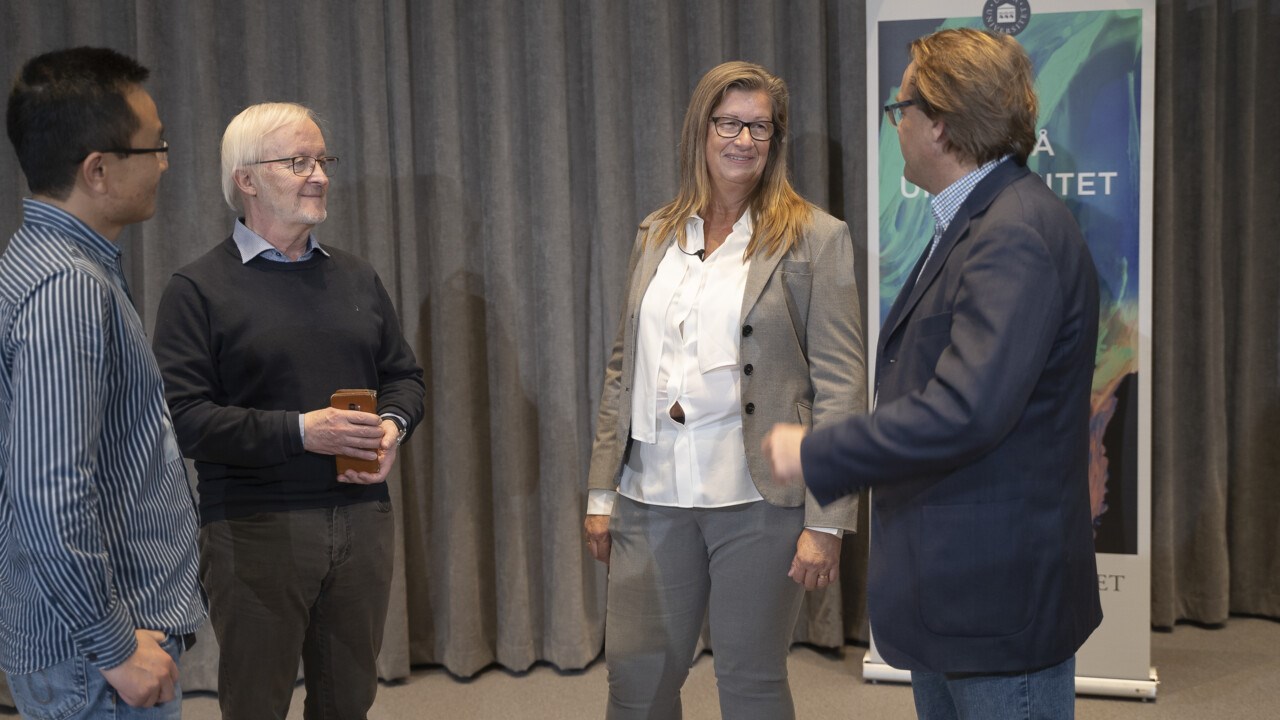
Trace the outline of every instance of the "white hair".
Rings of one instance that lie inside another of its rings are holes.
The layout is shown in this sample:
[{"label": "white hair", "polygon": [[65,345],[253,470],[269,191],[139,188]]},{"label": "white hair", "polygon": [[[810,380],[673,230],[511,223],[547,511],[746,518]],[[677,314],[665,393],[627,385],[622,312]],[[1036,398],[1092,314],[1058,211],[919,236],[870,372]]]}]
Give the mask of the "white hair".
[{"label": "white hair", "polygon": [[313,111],[300,104],[273,102],[251,105],[232,119],[224,132],[221,147],[222,186],[225,199],[230,207],[237,212],[243,211],[243,203],[234,178],[236,171],[267,158],[262,157],[266,137],[280,128],[309,119],[319,125],[319,120]]}]

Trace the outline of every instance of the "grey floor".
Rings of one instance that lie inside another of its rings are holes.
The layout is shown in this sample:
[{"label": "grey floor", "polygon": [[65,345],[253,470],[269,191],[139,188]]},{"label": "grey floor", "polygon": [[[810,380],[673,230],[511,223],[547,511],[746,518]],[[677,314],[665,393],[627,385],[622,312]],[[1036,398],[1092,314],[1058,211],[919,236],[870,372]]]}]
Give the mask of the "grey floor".
[{"label": "grey floor", "polygon": [[[1152,632],[1152,664],[1157,668],[1160,682],[1156,701],[1080,697],[1077,703],[1077,717],[1086,720],[1122,718],[1280,718],[1280,622],[1253,618],[1233,618],[1220,630],[1181,624],[1171,632]],[[572,720],[602,717],[607,690],[604,664],[598,661],[583,672],[564,673],[543,665],[521,675],[494,668],[469,681],[459,681],[438,667],[419,670],[403,683],[383,685],[368,720],[435,718],[457,720],[519,719],[524,720]],[[915,718],[909,686],[864,683],[861,673],[862,648],[848,645],[840,654],[824,654],[800,646],[788,658],[798,718],[812,720],[867,718],[890,720]],[[704,655],[696,662],[683,692],[685,720],[710,720],[719,717],[711,656]],[[213,720],[219,717],[215,697],[201,693],[184,700],[184,719]],[[302,688],[298,688],[288,718],[301,720]]]}]

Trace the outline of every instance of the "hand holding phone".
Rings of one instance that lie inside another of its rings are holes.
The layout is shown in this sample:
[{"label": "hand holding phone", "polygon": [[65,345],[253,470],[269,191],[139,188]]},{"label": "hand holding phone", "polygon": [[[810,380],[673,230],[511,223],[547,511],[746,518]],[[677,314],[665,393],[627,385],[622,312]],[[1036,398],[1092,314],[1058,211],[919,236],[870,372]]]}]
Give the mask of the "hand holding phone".
[{"label": "hand holding phone", "polygon": [[339,475],[345,474],[347,470],[354,470],[358,473],[378,473],[381,459],[379,448],[383,434],[381,427],[381,420],[378,416],[378,392],[373,389],[356,389],[346,388],[334,393],[329,399],[329,406],[336,410],[356,411],[369,414],[372,418],[356,418],[357,424],[347,430],[348,436],[345,443],[361,443],[355,450],[359,451],[374,452],[377,456],[371,459],[335,452]]}]

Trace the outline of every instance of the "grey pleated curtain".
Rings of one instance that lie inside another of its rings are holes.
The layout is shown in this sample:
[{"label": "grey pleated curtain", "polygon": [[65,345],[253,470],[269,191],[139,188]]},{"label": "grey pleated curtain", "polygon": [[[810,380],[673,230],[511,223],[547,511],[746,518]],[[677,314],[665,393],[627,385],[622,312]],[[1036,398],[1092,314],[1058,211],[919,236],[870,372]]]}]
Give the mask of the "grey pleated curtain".
[{"label": "grey pleated curtain", "polygon": [[[725,59],[757,60],[789,81],[792,92],[792,175],[801,194],[851,223],[860,258],[865,257],[865,10],[862,2],[828,1],[382,0],[106,0],[98,2],[4,0],[1,56],[6,79],[37,52],[79,44],[114,46],[153,68],[151,83],[172,149],[157,216],[122,239],[134,299],[149,327],[168,275],[227,235],[233,217],[221,198],[217,149],[225,123],[247,104],[272,100],[302,101],[324,116],[329,150],[342,158],[319,239],[369,258],[391,292],[428,381],[428,415],[403,453],[391,488],[400,516],[397,570],[381,668],[384,678],[404,677],[414,664],[437,663],[464,677],[494,662],[519,671],[540,660],[575,669],[597,657],[603,638],[604,572],[586,555],[580,527],[587,462],[606,349],[614,336],[631,239],[638,221],[676,191],[678,129],[689,94],[702,72]],[[1276,145],[1269,127],[1277,109],[1277,4],[1182,2],[1160,4],[1157,89],[1154,621],[1165,626],[1183,617],[1215,623],[1232,611],[1280,616],[1276,560],[1277,381]],[[796,638],[825,646],[865,638],[865,537],[846,540],[842,587],[809,597]],[[0,245],[17,226],[26,186],[8,145],[0,155]],[[217,650],[209,632],[184,662],[184,688],[214,688]]]},{"label": "grey pleated curtain", "polygon": [[1180,2],[1159,5],[1156,80],[1154,381],[1152,621],[1164,627],[1184,618],[1211,623],[1221,622],[1231,613],[1280,616],[1280,439],[1280,144],[1275,127],[1280,107],[1280,1]]}]

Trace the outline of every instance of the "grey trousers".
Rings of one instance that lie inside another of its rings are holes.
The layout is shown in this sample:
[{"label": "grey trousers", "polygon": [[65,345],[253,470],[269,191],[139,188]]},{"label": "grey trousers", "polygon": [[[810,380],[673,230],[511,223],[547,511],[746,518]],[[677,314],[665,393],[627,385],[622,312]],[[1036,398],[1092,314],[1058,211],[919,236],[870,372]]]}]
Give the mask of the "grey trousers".
[{"label": "grey trousers", "polygon": [[712,647],[722,717],[737,720],[787,720],[795,716],[787,678],[786,658],[802,599],[803,588],[786,576],[803,526],[803,507],[780,508],[763,501],[717,509],[686,509],[647,505],[619,496],[609,523],[612,545],[608,584],[605,654],[609,680],[608,720],[678,720],[682,715],[680,691],[688,673],[704,618],[709,615]]},{"label": "grey trousers", "polygon": [[210,620],[220,647],[218,682],[219,703],[224,720],[284,719],[288,712],[301,655],[305,672],[306,697],[304,715],[308,720],[363,720],[377,693],[377,662],[388,605],[393,557],[394,521],[389,502],[368,502],[342,507],[259,514],[206,524],[200,531],[201,578],[210,601]]}]

